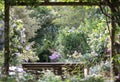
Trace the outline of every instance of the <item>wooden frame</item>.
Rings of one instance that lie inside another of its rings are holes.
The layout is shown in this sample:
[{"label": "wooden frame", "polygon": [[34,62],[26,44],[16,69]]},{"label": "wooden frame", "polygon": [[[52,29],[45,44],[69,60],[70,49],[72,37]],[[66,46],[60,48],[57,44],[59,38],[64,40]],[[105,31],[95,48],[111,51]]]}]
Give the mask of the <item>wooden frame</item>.
[{"label": "wooden frame", "polygon": [[[64,2],[66,1],[61,2],[53,1],[52,2],[49,0],[33,0],[35,1],[27,0],[21,0],[23,1],[19,0],[12,0],[7,3],[11,6],[20,6],[18,5],[25,6],[49,6],[47,5],[51,6],[49,5],[54,6],[52,5],[57,6],[62,6],[60,5],[70,6],[78,6],[76,5],[81,6],[91,6],[102,5],[106,5],[107,6],[111,4],[107,3],[107,1],[100,1],[102,0],[94,1],[88,1],[90,0],[86,1],[82,0],[76,1]],[[118,1],[116,5],[119,5],[120,1],[118,4]]]},{"label": "wooden frame", "polygon": [[[44,0],[43,2],[39,2],[39,3],[35,1],[34,1],[31,3],[26,2],[26,0],[23,2],[18,1],[20,0],[5,0],[5,7],[4,12],[5,10],[5,16],[4,20],[5,24],[4,33],[5,31],[4,36],[5,40],[4,42],[5,46],[4,57],[4,74],[8,75],[9,66],[10,56],[9,41],[9,29],[10,31],[9,24],[9,10],[10,6],[51,6],[49,5],[54,6],[63,6],[61,5],[68,6],[98,6],[100,5],[109,6],[110,10],[111,8],[111,13],[114,14],[112,13],[116,13],[115,8],[116,6],[120,6],[120,1],[118,0],[114,1],[116,0],[102,0],[104,2],[100,2],[101,0],[97,2],[90,2],[88,1],[84,2],[84,0],[79,0],[79,2],[49,2],[49,0]],[[110,36],[111,40],[111,54],[110,56],[112,62],[112,57],[114,54],[114,49],[115,31],[116,27],[115,23],[114,19],[115,20],[114,16],[112,14],[111,17],[111,21],[112,19],[111,24],[112,27]]]}]

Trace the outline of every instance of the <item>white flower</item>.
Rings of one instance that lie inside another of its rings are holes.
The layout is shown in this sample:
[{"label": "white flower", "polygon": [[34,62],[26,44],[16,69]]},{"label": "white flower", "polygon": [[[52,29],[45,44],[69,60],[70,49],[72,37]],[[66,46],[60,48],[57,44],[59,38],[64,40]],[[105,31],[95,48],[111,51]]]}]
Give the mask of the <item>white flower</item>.
[{"label": "white flower", "polygon": [[76,51],[74,51],[73,56],[72,54],[73,58],[78,58],[82,57],[81,53],[79,53]]}]

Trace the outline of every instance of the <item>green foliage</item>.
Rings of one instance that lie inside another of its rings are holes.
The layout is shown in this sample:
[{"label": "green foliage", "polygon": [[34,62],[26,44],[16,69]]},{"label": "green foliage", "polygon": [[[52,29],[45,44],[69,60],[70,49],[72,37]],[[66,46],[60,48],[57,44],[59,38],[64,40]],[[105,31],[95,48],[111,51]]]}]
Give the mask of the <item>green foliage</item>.
[{"label": "green foliage", "polygon": [[98,63],[102,60],[103,60],[105,56],[106,48],[108,43],[107,39],[108,41],[108,31],[104,29],[106,29],[106,25],[103,19],[104,18],[98,19],[97,18],[93,20],[95,21],[93,22],[90,20],[86,20],[86,23],[83,29],[83,27],[80,27],[82,32],[83,30],[85,34],[88,35],[87,40],[88,45],[90,46],[90,50],[89,52],[84,54],[84,59],[86,60],[86,64],[84,64],[88,67],[94,65]]},{"label": "green foliage", "polygon": [[39,78],[41,79],[38,80],[38,82],[62,82],[62,81],[61,77],[53,74],[54,73],[49,70],[48,70],[43,72],[43,76]]},{"label": "green foliage", "polygon": [[[44,0],[34,0],[36,1],[30,0],[9,0],[9,3],[12,4],[16,4],[17,5],[19,3],[28,3],[25,5],[30,4],[32,5],[34,2],[39,3],[43,1]],[[37,4],[36,3],[36,5],[37,5]]]},{"label": "green foliage", "polygon": [[11,15],[15,18],[22,21],[24,29],[25,29],[25,33],[27,37],[26,38],[27,41],[36,35],[36,33],[34,32],[38,31],[36,30],[40,28],[39,24],[38,26],[39,22],[37,22],[37,20],[35,17],[33,18],[30,17],[30,15],[32,11],[33,10],[28,10],[28,8],[27,7],[19,6],[17,7],[12,7],[11,10]]},{"label": "green foliage", "polygon": [[0,76],[0,82],[16,82],[15,78],[13,77],[3,77],[1,78]]},{"label": "green foliage", "polygon": [[108,65],[103,65],[102,68],[103,72],[104,71],[110,72],[110,64],[106,64]]},{"label": "green foliage", "polygon": [[4,1],[2,0],[0,2],[0,10],[2,10],[3,12],[4,8]]},{"label": "green foliage", "polygon": [[30,16],[33,18],[35,18],[33,17],[37,18],[37,22],[38,21],[41,28],[39,28],[36,32],[36,36],[31,39],[30,40],[30,41],[34,41],[35,43],[35,47],[33,47],[37,49],[34,51],[36,51],[38,56],[40,60],[38,60],[42,62],[45,61],[50,61],[48,57],[48,56],[52,54],[50,53],[49,49],[53,47],[54,47],[54,43],[58,29],[57,26],[52,23],[53,17],[53,13],[50,11],[53,11],[49,8],[45,7],[36,7],[31,9],[33,10],[33,11]]},{"label": "green foliage", "polygon": [[1,0],[0,3],[0,20],[4,19],[3,18],[4,8],[4,4],[3,0]]},{"label": "green foliage", "polygon": [[[62,43],[60,44],[58,49],[62,52],[62,50],[65,54],[70,53],[68,54],[72,54],[74,50],[78,49],[80,53],[81,51],[83,55],[84,54],[88,52],[95,51],[96,53],[100,52],[100,53],[105,51],[103,50],[102,52],[102,48],[105,47],[104,42],[105,40],[104,39],[105,37],[102,38],[103,34],[102,36],[100,35],[104,33],[103,31],[103,33],[101,32],[105,29],[104,26],[105,26],[104,21],[100,23],[98,22],[101,22],[96,20],[98,20],[98,16],[99,17],[103,18],[97,13],[99,13],[99,9],[96,7],[92,7],[88,8],[84,7],[74,7],[76,8],[70,7],[53,7],[54,11],[58,17],[53,20],[53,23],[62,26],[60,27],[64,29],[62,30],[61,30],[58,36],[56,44],[58,46],[59,43]],[[67,32],[71,29],[71,30],[74,29],[77,31],[75,33],[71,32]],[[96,22],[90,23],[94,20],[98,21]],[[67,29],[67,31],[65,27],[68,26]],[[78,48],[79,45],[82,48]],[[99,44],[98,46],[99,42],[101,42],[100,45]],[[99,36],[99,32],[101,33]],[[69,51],[67,52],[67,48]],[[96,16],[93,18],[91,17]],[[97,38],[101,37],[100,39]],[[92,10],[95,9],[95,11]],[[68,13],[65,12],[70,12]],[[89,48],[90,45],[90,50]],[[86,16],[86,20],[85,18]],[[101,29],[102,27],[102,31]],[[62,32],[63,30],[63,34]],[[66,43],[65,41],[66,39]],[[61,49],[60,47],[61,45]],[[78,46],[75,46],[76,45]],[[66,47],[67,46],[69,47]]]},{"label": "green foliage", "polygon": [[19,75],[15,76],[17,75],[14,76],[10,75],[7,77],[0,77],[0,82],[36,82],[36,80],[33,74],[29,73],[24,73],[23,75]]},{"label": "green foliage", "polygon": [[85,2],[99,2],[99,0],[55,0],[53,1],[60,2],[80,2],[78,1]]},{"label": "green foliage", "polygon": [[52,54],[49,50],[51,47],[52,49],[52,45],[50,41],[45,39],[43,41],[43,45],[41,46],[38,45],[35,51],[36,51],[36,55],[39,57],[39,61],[42,62],[50,62],[49,56]]},{"label": "green foliage", "polygon": [[113,58],[114,63],[116,68],[118,72],[120,72],[120,68],[119,70],[120,66],[120,54],[116,54]]},{"label": "green foliage", "polygon": [[[48,61],[49,52],[49,48],[53,48],[54,46],[64,55],[71,54],[75,51],[81,52],[83,56],[86,61],[86,65],[89,67],[96,64],[97,63],[102,59],[106,49],[108,32],[106,32],[106,25],[102,15],[100,17],[97,13],[97,17],[92,20],[91,19],[93,16],[94,12],[90,12],[91,9],[87,10],[87,15],[84,11],[84,9],[88,9],[88,7],[62,7],[63,8],[58,7],[54,7],[52,12],[50,9],[43,7],[38,7],[33,9],[33,14],[29,14],[32,12],[28,12],[26,8],[22,7],[17,7],[12,11],[16,11],[14,13],[14,18],[18,20],[13,20],[11,23],[11,28],[10,41],[10,46],[11,50],[10,51],[12,59],[10,60],[14,60],[15,56],[16,56],[15,53],[18,52],[22,53],[25,59],[30,58],[32,61],[32,57],[34,58],[33,56],[29,57],[28,56],[27,54],[32,55],[32,54],[36,54],[33,50],[34,49],[26,50],[22,50],[25,49],[26,43],[24,44],[23,45],[24,41],[20,44],[21,39],[23,39],[26,37],[22,37],[21,32],[24,26],[26,30],[25,33],[28,37],[27,36],[27,40],[33,37],[31,41],[35,40],[36,45],[39,45],[36,47],[36,51],[41,61],[42,59]],[[74,81],[89,82],[103,82],[103,79],[99,78],[93,77],[88,78],[82,81],[79,77],[74,77],[66,80],[68,82]],[[57,82],[55,81],[61,82],[61,79],[57,77],[50,73],[46,73],[47,78],[43,77],[40,81],[42,80],[44,82],[44,80],[50,82],[48,81]],[[3,3],[4,2],[0,1],[0,18],[3,19],[4,4]],[[25,2],[29,4],[33,3],[33,0],[11,0],[13,3],[19,1],[17,2],[22,2],[27,1]],[[113,58],[117,64],[118,65],[120,65],[119,56],[117,55]],[[68,2],[79,1],[77,0],[54,0],[57,1],[61,1]],[[28,80],[25,81],[31,81],[34,79],[30,76],[26,76],[24,77]],[[93,2],[100,2],[97,0],[83,0],[83,2],[88,2],[86,1]],[[14,78],[8,78],[8,82],[11,81],[9,82],[15,81]],[[59,34],[56,36],[58,32],[58,28],[56,27],[60,27],[60,25],[62,29],[59,30]],[[0,53],[0,56],[3,57],[3,53],[4,52]],[[26,11],[30,16],[25,15]],[[108,69],[110,67],[105,67],[104,70]],[[115,14],[112,14],[117,16],[119,14],[113,13]],[[37,35],[34,34],[35,30],[37,34]],[[93,14],[88,14],[88,12],[92,13]],[[37,0],[38,2],[43,0]],[[96,9],[96,13],[99,9]],[[33,28],[28,28],[30,27],[35,27]],[[86,21],[85,17],[87,17]],[[3,60],[2,58],[0,62]],[[19,13],[22,12],[22,14]],[[57,40],[57,41],[54,40],[58,39]],[[11,19],[12,21],[12,16]],[[118,67],[119,70],[119,66]]]},{"label": "green foliage", "polygon": [[30,73],[26,73],[21,77],[23,78],[18,78],[19,81],[26,82],[35,82],[36,81],[34,75]]},{"label": "green foliage", "polygon": [[[22,60],[28,61],[28,60],[32,61],[36,61],[37,59],[37,58],[34,51],[33,50],[32,48],[31,50],[31,44],[27,43],[29,38],[33,37],[35,35],[34,33],[39,26],[37,24],[36,20],[29,17],[29,14],[27,17],[26,13],[28,14],[31,12],[24,12],[27,11],[25,7],[24,7],[18,6],[20,7],[15,7],[11,8],[11,10],[10,15],[11,13],[10,22],[10,59],[11,57],[10,62],[13,65],[20,64],[20,63],[24,61]],[[19,12],[23,11],[22,12],[22,13]],[[36,28],[31,28],[34,27]],[[37,25],[34,25],[35,24]]]},{"label": "green foliage", "polygon": [[74,27],[70,29],[66,27],[67,28],[62,29],[59,33],[56,43],[57,49],[59,49],[60,52],[64,54],[65,58],[67,54],[72,55],[74,51],[77,51],[83,53],[81,54],[85,54],[87,51],[88,53],[89,47],[86,41],[86,35],[82,32],[81,32],[79,28],[77,29],[74,28]]},{"label": "green foliage", "polygon": [[104,82],[104,81],[103,77],[99,76],[90,76],[83,79],[82,79],[78,76],[73,76],[71,77],[66,79],[65,82]]},{"label": "green foliage", "polygon": [[36,31],[37,35],[29,41],[34,41],[39,44],[41,45],[44,43],[42,43],[44,39],[50,40],[51,42],[54,41],[55,35],[58,33],[56,33],[58,29],[52,22],[53,18],[53,14],[52,14],[50,9],[46,7],[39,7],[31,9],[33,10],[33,11],[30,16],[33,18],[35,17],[35,19],[36,17],[39,23],[39,25],[41,28]]},{"label": "green foliage", "polygon": [[76,8],[72,7],[66,6],[68,7],[62,6],[64,7],[53,7],[54,10],[53,10],[55,13],[56,17],[53,21],[53,23],[57,24],[58,25],[65,26],[63,27],[67,26],[71,28],[72,27],[77,27],[75,28],[80,27],[78,26],[82,23],[84,23],[84,19],[87,15],[88,10],[86,13],[84,7],[74,7]]},{"label": "green foliage", "polygon": [[11,63],[15,64],[16,62],[17,61],[13,61],[16,60],[16,53],[21,53],[23,49],[25,46],[25,44],[23,44],[25,41],[25,36],[24,38],[25,33],[24,35],[23,25],[21,20],[15,20],[13,21],[12,19],[11,23],[10,27],[11,25],[10,34],[10,52],[11,56],[10,54],[11,58],[10,56],[11,60],[10,58],[11,62]]},{"label": "green foliage", "polygon": [[100,76],[91,76],[86,79],[82,81],[79,82],[104,82],[104,78]]},{"label": "green foliage", "polygon": [[45,70],[47,71],[42,71],[40,75],[39,77],[38,75],[38,80],[35,78],[33,74],[29,73],[25,73],[22,75],[17,76],[19,77],[14,76],[2,77],[0,77],[0,82],[104,82],[104,78],[101,76],[97,75],[93,76],[95,75],[87,77],[82,79],[82,78],[77,75],[73,75],[66,78],[64,78],[64,80],[60,77],[62,76],[58,76],[54,74],[54,73],[49,70]]},{"label": "green foliage", "polygon": [[107,30],[105,30],[106,28],[106,23],[105,25],[104,20],[100,20],[96,19],[96,22],[91,23],[91,22],[90,20],[88,25],[90,26],[87,26],[87,27],[89,31],[89,36],[88,34],[89,39],[88,37],[88,42],[90,46],[92,51],[94,51],[99,54],[104,53],[107,45],[107,41],[108,37],[107,38],[108,34]]},{"label": "green foliage", "polygon": [[[29,41],[35,41],[36,45],[35,44],[36,48],[37,54],[40,58],[44,57],[41,55],[45,52],[45,55],[46,53],[46,51],[49,52],[48,48],[54,48],[54,47],[66,57],[67,54],[71,54],[72,55],[75,50],[82,53],[82,55],[86,54],[87,53],[91,54],[91,52],[95,52],[96,53],[101,57],[102,54],[103,56],[106,46],[106,38],[107,34],[106,31],[104,31],[106,28],[106,24],[103,22],[105,22],[103,19],[103,15],[99,15],[99,8],[97,7],[85,8],[87,7],[66,7],[62,6],[64,7],[36,7],[32,8],[33,11],[31,15],[29,16],[37,18],[40,23],[41,27],[36,33],[38,34],[32,39]],[[93,60],[94,63],[97,59],[96,56]],[[93,20],[97,20],[95,21],[93,23]],[[95,9],[94,13],[93,10],[93,9]],[[61,27],[61,29],[57,28],[60,27]],[[93,18],[91,17],[96,16]],[[45,58],[46,58],[46,55],[45,56],[44,54]],[[87,10],[87,12],[84,11]],[[68,12],[70,13],[65,13]],[[86,19],[84,18],[87,17]],[[59,34],[58,32],[59,29]],[[102,59],[98,60],[99,61]],[[73,29],[73,33],[72,31]],[[49,46],[48,44],[49,42]]]},{"label": "green foliage", "polygon": [[3,65],[4,61],[4,51],[0,51],[0,67]]},{"label": "green foliage", "polygon": [[[37,62],[35,61],[39,60],[38,56],[35,54],[38,53],[34,51],[34,48],[32,48],[32,44],[28,43],[28,44],[23,50],[23,51],[20,56],[18,56],[20,63],[24,61],[33,62]],[[30,47],[29,48],[29,49],[26,48]]]}]

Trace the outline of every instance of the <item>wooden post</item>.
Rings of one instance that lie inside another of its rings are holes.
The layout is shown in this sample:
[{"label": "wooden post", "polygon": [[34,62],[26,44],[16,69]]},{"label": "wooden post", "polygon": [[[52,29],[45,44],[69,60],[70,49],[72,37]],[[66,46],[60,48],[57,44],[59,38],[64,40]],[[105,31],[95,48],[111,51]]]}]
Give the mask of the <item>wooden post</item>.
[{"label": "wooden post", "polygon": [[5,21],[4,34],[4,46],[5,44],[4,49],[5,47],[4,54],[4,68],[3,73],[8,76],[9,74],[9,64],[10,56],[9,43],[9,4],[8,0],[5,0],[5,9],[4,10],[5,14],[4,23]]},{"label": "wooden post", "polygon": [[112,79],[113,78],[113,74],[114,76],[116,70],[115,67],[115,60],[114,62],[113,58],[115,55],[115,45],[114,47],[115,41],[115,37],[116,27],[115,14],[116,13],[114,0],[111,0],[111,6],[110,4],[111,14],[111,24],[112,28],[111,26],[111,32],[110,36],[111,40],[111,52],[110,56],[111,68],[110,67],[111,75]]}]

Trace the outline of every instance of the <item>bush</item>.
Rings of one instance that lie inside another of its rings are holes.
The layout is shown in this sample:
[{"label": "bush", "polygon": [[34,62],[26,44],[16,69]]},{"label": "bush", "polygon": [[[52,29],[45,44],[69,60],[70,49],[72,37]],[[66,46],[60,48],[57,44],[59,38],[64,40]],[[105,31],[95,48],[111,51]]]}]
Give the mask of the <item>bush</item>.
[{"label": "bush", "polygon": [[79,30],[81,29],[75,29],[74,27],[70,29],[69,27],[65,27],[65,29],[60,30],[58,36],[56,43],[56,50],[57,48],[59,52],[64,55],[65,58],[67,58],[67,55],[66,54],[72,55],[74,52],[75,51],[79,52],[83,54],[85,54],[89,49],[89,47],[86,41],[87,41],[86,37],[87,37],[84,33]]},{"label": "bush", "polygon": [[104,81],[103,77],[99,76],[91,76],[87,78],[86,78],[80,81],[83,82],[104,82]]},{"label": "bush", "polygon": [[40,78],[38,81],[39,82],[62,82],[61,77],[56,75],[54,75],[54,73],[49,70],[43,72],[44,75],[41,77]]}]

